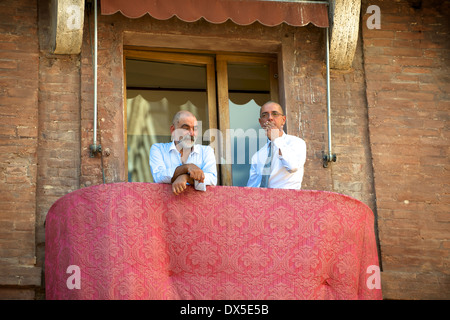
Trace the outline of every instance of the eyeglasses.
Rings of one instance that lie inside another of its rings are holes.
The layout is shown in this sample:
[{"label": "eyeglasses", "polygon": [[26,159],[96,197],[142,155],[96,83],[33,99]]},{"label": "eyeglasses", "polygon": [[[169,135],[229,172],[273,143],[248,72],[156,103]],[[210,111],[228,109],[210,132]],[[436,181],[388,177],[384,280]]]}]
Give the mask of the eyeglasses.
[{"label": "eyeglasses", "polygon": [[260,119],[261,117],[261,119],[265,119],[269,118],[270,114],[271,114],[273,118],[276,118],[280,116],[283,116],[283,114],[276,111],[274,111],[270,113],[269,112],[265,112],[261,113]]}]

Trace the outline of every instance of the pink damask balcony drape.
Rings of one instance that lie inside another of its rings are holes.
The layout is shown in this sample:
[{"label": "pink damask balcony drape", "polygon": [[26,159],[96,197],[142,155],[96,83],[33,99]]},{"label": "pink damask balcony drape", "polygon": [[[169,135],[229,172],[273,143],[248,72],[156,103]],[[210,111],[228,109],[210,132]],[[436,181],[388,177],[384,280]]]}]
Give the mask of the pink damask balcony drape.
[{"label": "pink damask balcony drape", "polygon": [[[331,192],[210,186],[205,193],[191,189],[178,196],[173,195],[169,185],[146,183],[118,183],[94,186],[78,190],[59,199],[48,212],[46,223],[46,243],[45,274],[47,299],[281,299],[382,299],[381,289],[373,284],[373,275],[379,265],[374,231],[374,217],[372,211],[364,204],[352,198]],[[79,270],[80,289],[69,287],[68,280],[72,271],[68,266],[76,266]]]}]

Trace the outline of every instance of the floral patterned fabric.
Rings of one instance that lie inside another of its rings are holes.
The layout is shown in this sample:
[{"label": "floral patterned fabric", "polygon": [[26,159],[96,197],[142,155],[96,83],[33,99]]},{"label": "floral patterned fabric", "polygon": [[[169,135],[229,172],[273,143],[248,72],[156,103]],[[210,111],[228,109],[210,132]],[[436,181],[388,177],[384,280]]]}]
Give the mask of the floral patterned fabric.
[{"label": "floral patterned fabric", "polygon": [[[368,206],[354,199],[337,193],[317,191],[270,189],[241,187],[209,186],[206,192],[195,191],[192,187],[178,197],[172,194],[170,185],[149,183],[115,183],[84,188],[66,195],[57,201],[49,210],[46,220],[45,278],[47,299],[258,299],[382,299],[381,289],[368,285],[378,265],[378,259],[374,230],[374,215]],[[78,282],[79,288],[72,286]],[[71,266],[77,266],[77,272]]]}]

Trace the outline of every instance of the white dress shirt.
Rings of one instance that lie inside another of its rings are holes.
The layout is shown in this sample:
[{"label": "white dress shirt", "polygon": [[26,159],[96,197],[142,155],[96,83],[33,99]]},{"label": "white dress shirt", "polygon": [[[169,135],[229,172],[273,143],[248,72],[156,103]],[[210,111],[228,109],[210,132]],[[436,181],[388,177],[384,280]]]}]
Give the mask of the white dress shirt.
[{"label": "white dress shirt", "polygon": [[[306,159],[306,144],[304,140],[295,136],[289,135],[284,134],[273,141],[274,147],[273,151],[274,153],[271,165],[270,176],[268,183],[268,188],[301,189],[301,187],[304,171],[304,166]],[[249,179],[247,185],[249,187],[259,187],[261,182],[262,172],[268,153],[268,148],[270,141],[252,156]],[[281,150],[282,155],[279,154],[279,150]]]},{"label": "white dress shirt", "polygon": [[[169,143],[159,143],[153,144],[150,150],[150,158],[149,162],[154,182],[159,183],[170,183],[174,173],[177,167],[183,165],[180,153],[176,148],[174,142]],[[205,178],[203,183],[195,182],[195,189],[204,191],[206,189],[206,185],[217,185],[217,176],[216,161],[213,149],[209,146],[206,146],[195,144],[185,164],[194,164],[200,168],[205,174]]]}]

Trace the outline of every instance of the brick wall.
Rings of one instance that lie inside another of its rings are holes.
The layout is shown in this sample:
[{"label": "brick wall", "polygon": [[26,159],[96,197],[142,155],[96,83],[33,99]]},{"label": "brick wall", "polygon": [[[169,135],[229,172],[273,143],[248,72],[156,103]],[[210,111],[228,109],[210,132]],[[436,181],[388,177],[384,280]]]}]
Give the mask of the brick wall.
[{"label": "brick wall", "polygon": [[[50,45],[50,22],[49,1],[39,1],[38,5],[39,49],[39,103],[38,107],[39,113],[39,140],[37,156],[39,165],[38,170],[36,193],[36,227],[37,265],[44,267],[45,247],[45,230],[44,225],[46,214],[53,203],[62,196],[79,188],[80,172],[80,55],[57,55],[51,54]],[[37,298],[45,298],[44,287],[37,291]],[[44,269],[41,276],[44,277]]]},{"label": "brick wall", "polygon": [[291,103],[300,109],[300,118],[292,121],[299,124],[297,128],[292,128],[292,133],[304,138],[308,143],[308,154],[303,188],[339,192],[353,197],[365,203],[375,212],[371,156],[368,137],[368,122],[365,95],[365,85],[362,50],[359,42],[351,70],[342,71],[336,70],[330,70],[331,118],[331,141],[332,153],[337,155],[337,163],[330,162],[325,170],[322,161],[323,154],[328,152],[328,141],[326,88],[325,39],[325,32],[321,29],[305,29],[304,33],[298,32],[297,38],[296,57],[297,65],[295,89],[297,93],[295,101]]},{"label": "brick wall", "polygon": [[[450,83],[449,79],[450,65],[450,46],[449,29],[450,1],[422,1],[422,7],[414,9],[411,5],[412,1],[365,1],[363,8],[363,28],[364,64],[366,76],[370,138],[372,151],[383,264],[383,285],[385,299],[429,299],[450,298],[449,238],[450,222],[448,159],[449,144],[448,123],[450,104]],[[364,14],[368,5],[378,5],[381,10],[381,29],[368,29],[365,23],[370,14]]]},{"label": "brick wall", "polygon": [[[97,131],[96,142],[102,146],[102,153],[91,154],[89,147],[94,144],[94,90],[93,67],[93,43],[89,40],[94,38],[93,29],[94,21],[92,16],[86,20],[84,32],[84,40],[80,56],[81,60],[80,71],[82,81],[80,94],[81,100],[80,108],[81,112],[81,172],[80,183],[82,187],[103,183],[103,173],[106,183],[128,181],[125,172],[125,141],[123,120],[124,116],[124,85],[122,33],[116,28],[114,23],[102,23],[101,18],[98,26],[97,91]],[[91,24],[91,38],[89,38],[88,20]],[[103,153],[103,160],[100,158]]]},{"label": "brick wall", "polygon": [[29,299],[34,297],[34,289],[17,290],[15,286],[20,285],[26,288],[35,285],[40,285],[40,269],[34,267],[36,261],[35,254],[35,222],[36,200],[37,156],[38,124],[38,101],[39,61],[36,20],[37,16],[36,1],[0,1],[0,298],[9,298],[13,297]]}]

